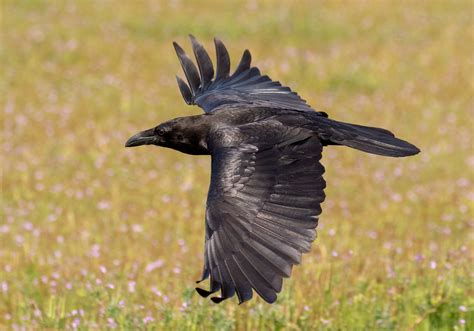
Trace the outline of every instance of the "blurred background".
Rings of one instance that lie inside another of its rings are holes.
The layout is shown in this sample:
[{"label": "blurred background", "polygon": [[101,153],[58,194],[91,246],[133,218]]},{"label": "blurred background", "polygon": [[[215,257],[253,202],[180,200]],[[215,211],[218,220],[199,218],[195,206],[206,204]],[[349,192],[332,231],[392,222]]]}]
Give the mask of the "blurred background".
[{"label": "blurred background", "polygon": [[[300,1],[296,2],[254,1],[4,1],[1,5],[1,44],[2,190],[0,226],[0,329],[133,329],[254,330],[258,329],[313,330],[383,329],[406,330],[474,330],[473,256],[474,165],[473,144],[473,3],[469,1]],[[176,40],[190,52],[187,34],[193,33],[215,57],[212,37],[219,36],[229,48],[233,69],[247,47],[261,71],[295,90],[315,108],[341,121],[384,127],[422,148],[421,155],[402,159],[383,158],[344,148],[326,148],[323,157],[328,185],[317,241],[285,284],[276,304],[268,305],[258,298],[239,307],[236,298],[216,306],[193,291],[202,268],[205,200],[209,183],[210,159],[152,147],[125,149],[123,144],[130,135],[174,117],[201,113],[199,108],[186,106],[176,85],[175,74],[183,76],[171,43]]]}]

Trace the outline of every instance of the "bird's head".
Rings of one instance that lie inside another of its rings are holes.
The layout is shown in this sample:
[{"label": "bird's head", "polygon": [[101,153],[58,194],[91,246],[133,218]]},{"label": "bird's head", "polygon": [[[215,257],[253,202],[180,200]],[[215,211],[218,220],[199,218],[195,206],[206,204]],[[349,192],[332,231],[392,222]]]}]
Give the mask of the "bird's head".
[{"label": "bird's head", "polygon": [[162,123],[155,127],[138,133],[129,138],[125,144],[125,147],[134,147],[144,145],[153,145],[170,148],[189,154],[210,154],[207,150],[207,144],[206,140],[207,134],[207,130],[201,125],[197,125],[196,121],[191,116],[178,118]]},{"label": "bird's head", "polygon": [[153,128],[148,129],[140,132],[136,134],[129,138],[125,144],[125,147],[134,147],[143,145],[147,145],[166,146],[169,141],[172,137],[169,136],[177,136],[174,138],[178,138],[177,135],[172,135],[173,130],[173,126],[171,121],[160,124]]}]

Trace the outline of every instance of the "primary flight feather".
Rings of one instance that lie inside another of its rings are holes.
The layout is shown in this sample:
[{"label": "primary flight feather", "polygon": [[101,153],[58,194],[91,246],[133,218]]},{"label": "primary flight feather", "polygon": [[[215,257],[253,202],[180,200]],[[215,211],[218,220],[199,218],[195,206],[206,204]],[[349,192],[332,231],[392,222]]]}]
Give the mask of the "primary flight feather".
[{"label": "primary flight feather", "polygon": [[369,153],[394,157],[410,156],[419,153],[419,149],[406,141],[397,138],[388,130],[340,122],[330,119],[326,113],[314,111],[297,93],[262,74],[258,68],[251,66],[251,53],[246,49],[234,73],[230,74],[230,59],[227,49],[219,39],[215,39],[217,65],[215,69],[206,50],[194,37],[190,36],[197,67],[178,44],[173,44],[188,83],[177,76],[178,85],[185,102],[201,107],[205,113],[201,115],[176,118],[133,136],[126,142],[126,147],[152,144],[195,155],[211,155],[212,163],[211,179],[206,208],[204,265],[201,280],[210,279],[210,290],[197,288],[198,293],[205,297],[219,291],[221,296],[213,296],[211,300],[218,303],[237,294],[240,303],[251,299],[254,291],[267,302],[273,303],[282,289],[282,279],[290,276],[293,265],[300,263],[302,253],[308,252],[314,239],[321,209],[320,205],[324,200],[326,183],[323,178],[324,168],[320,162],[323,146],[344,145]]}]

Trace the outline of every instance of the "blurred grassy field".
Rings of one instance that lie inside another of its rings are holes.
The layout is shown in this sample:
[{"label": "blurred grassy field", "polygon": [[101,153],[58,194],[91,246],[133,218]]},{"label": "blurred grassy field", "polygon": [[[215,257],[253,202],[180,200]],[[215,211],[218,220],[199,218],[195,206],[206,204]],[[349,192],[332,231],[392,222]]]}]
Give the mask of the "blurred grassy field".
[{"label": "blurred grassy field", "polygon": [[[0,222],[0,329],[78,329],[255,330],[259,329],[292,330],[474,330],[473,250],[474,202],[473,108],[474,74],[473,53],[474,37],[472,1],[263,2],[105,1],[6,1],[2,1],[1,31],[2,203]],[[294,270],[276,304],[268,305],[258,298],[239,307],[235,299],[217,306],[193,292],[203,264],[204,210],[210,170],[209,159],[151,147],[125,150],[122,145],[131,134],[173,117],[200,113],[200,109],[185,106],[173,76],[181,72],[171,44],[174,39],[189,49],[187,34],[192,33],[213,51],[212,38],[218,35],[229,48],[234,67],[244,48],[249,48],[262,71],[294,88],[317,109],[327,111],[331,117],[344,121],[388,128],[422,148],[422,154],[402,160],[371,156],[346,148],[328,148],[323,155],[328,187],[317,239],[312,250]]]}]

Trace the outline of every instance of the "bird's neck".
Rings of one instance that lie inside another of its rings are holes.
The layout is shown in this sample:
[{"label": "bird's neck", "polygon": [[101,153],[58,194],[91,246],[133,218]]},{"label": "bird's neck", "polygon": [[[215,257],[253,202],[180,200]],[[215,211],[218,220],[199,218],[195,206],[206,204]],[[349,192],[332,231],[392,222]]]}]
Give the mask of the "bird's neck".
[{"label": "bird's neck", "polygon": [[209,155],[208,145],[207,140],[210,129],[212,124],[208,118],[212,116],[202,115],[183,117],[179,119],[181,128],[182,136],[186,138],[182,142],[178,142],[175,146],[170,147],[187,154],[198,155]]}]

